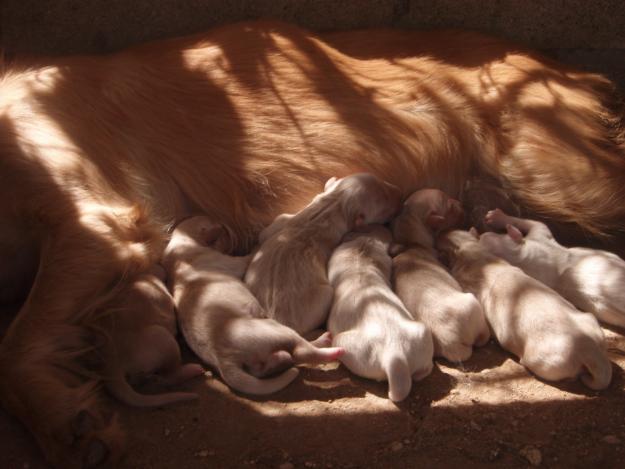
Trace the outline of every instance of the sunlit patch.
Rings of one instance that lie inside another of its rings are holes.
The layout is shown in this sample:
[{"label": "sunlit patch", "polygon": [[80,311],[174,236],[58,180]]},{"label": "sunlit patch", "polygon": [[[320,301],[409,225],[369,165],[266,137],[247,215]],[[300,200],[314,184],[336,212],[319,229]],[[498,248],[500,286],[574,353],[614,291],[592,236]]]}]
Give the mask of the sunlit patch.
[{"label": "sunlit patch", "polygon": [[48,93],[55,88],[60,79],[61,72],[58,67],[47,67],[34,71],[31,75],[32,79],[28,81],[28,85],[31,87],[31,91]]},{"label": "sunlit patch", "polygon": [[[353,414],[373,414],[393,412],[399,413],[397,406],[386,397],[386,383],[367,382],[366,389],[358,382],[359,378],[355,381],[352,375],[343,368],[339,369],[339,363],[329,363],[310,369],[315,378],[308,376],[306,372],[301,373],[294,383],[278,393],[271,396],[267,396],[267,400],[252,398],[234,393],[218,377],[205,380],[204,384],[210,393],[217,393],[220,399],[232,400],[259,414],[268,417],[279,417],[292,416],[296,417],[337,416]],[[332,378],[327,380],[324,376],[324,372],[331,372]],[[302,396],[291,400],[290,396]]]},{"label": "sunlit patch", "polygon": [[40,116],[37,121],[37,125],[22,122],[19,118],[14,120],[17,135],[20,137],[17,142],[20,149],[25,157],[49,168],[49,174],[59,186],[64,186],[71,174],[79,170],[85,171],[85,161],[80,152],[74,145],[70,144],[68,139],[58,124],[51,119]]}]

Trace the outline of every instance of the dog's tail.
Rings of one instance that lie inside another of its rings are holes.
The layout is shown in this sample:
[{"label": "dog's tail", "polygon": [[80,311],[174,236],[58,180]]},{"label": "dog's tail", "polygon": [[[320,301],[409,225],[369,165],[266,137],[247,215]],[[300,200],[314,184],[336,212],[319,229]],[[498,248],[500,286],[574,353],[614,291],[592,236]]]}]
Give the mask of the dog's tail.
[{"label": "dog's tail", "polygon": [[601,390],[608,387],[612,378],[612,364],[604,353],[599,353],[595,350],[590,350],[585,355],[583,362],[586,371],[581,376],[581,380],[585,385],[594,390]]},{"label": "dog's tail", "polygon": [[138,407],[155,407],[167,405],[172,403],[197,399],[198,395],[194,393],[184,392],[172,392],[156,394],[142,394],[133,389],[127,380],[125,376],[121,375],[106,382],[106,387],[112,395],[122,402],[128,405]]},{"label": "dog's tail", "polygon": [[292,382],[299,375],[299,370],[293,367],[274,377],[263,379],[258,378],[248,373],[236,364],[227,364],[220,368],[220,373],[224,381],[232,388],[243,393],[255,395],[267,395],[278,391],[282,389]]}]

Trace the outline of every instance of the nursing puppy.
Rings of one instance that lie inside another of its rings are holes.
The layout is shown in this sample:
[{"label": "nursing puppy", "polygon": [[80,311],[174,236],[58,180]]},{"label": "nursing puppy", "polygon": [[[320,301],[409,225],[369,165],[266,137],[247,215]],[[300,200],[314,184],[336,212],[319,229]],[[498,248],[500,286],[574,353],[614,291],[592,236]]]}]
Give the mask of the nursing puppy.
[{"label": "nursing puppy", "polygon": [[458,226],[463,220],[464,215],[460,202],[450,197],[444,192],[438,189],[422,189],[413,193],[405,200],[400,213],[393,221],[392,226],[394,241],[402,245],[412,245],[417,244],[425,248],[434,249],[434,241],[436,233],[445,230]]},{"label": "nursing puppy", "polygon": [[506,229],[507,234],[484,233],[479,241],[494,254],[523,269],[526,273],[554,289],[581,310],[592,312],[602,321],[625,328],[625,261],[615,254],[602,250],[576,247],[566,248],[558,243],[547,226],[541,222],[509,216],[497,208],[487,213],[485,220],[490,227],[497,229]]},{"label": "nursing puppy", "polygon": [[[170,225],[198,211],[209,213],[229,230],[237,249],[245,250],[257,240],[257,233],[280,213],[295,213],[308,203],[329,177],[367,171],[400,187],[405,196],[422,187],[438,187],[455,196],[475,173],[489,174],[523,208],[596,234],[621,232],[625,208],[625,156],[623,113],[610,81],[603,77],[560,64],[518,45],[472,32],[387,29],[314,33],[280,22],[255,21],[228,25],[187,37],[167,39],[100,56],[46,57],[5,62],[0,73],[0,260],[0,299],[11,301],[27,299],[0,343],[0,402],[4,409],[22,422],[36,438],[50,462],[60,468],[81,467],[90,442],[73,434],[74,420],[86,408],[98,422],[97,438],[112,450],[106,409],[88,396],[98,395],[102,363],[90,364],[78,374],[91,329],[108,311],[108,298],[127,289],[112,289],[148,270],[160,258]],[[78,393],[79,386],[95,390],[91,393]],[[562,171],[563,149],[569,171]]]},{"label": "nursing puppy", "polygon": [[[168,280],[177,309],[180,328],[190,348],[205,362],[215,367],[228,385],[236,390],[250,394],[270,394],[283,388],[296,378],[298,370],[292,365],[305,362],[310,363],[331,361],[337,359],[342,353],[341,348],[319,348],[303,339],[293,330],[265,317],[264,311],[241,280],[249,261],[249,257],[232,257],[207,246],[217,241],[221,233],[221,227],[211,222],[207,217],[200,216],[187,219],[177,226],[164,253],[162,262],[168,273]],[[325,334],[315,342],[319,345],[330,345],[330,338]],[[258,378],[277,373],[278,375],[263,379]]]},{"label": "nursing puppy", "polygon": [[129,379],[145,377],[155,374],[166,384],[175,384],[203,374],[204,370],[200,365],[193,364],[181,365],[180,350],[175,338],[177,330],[173,300],[156,271],[138,277],[132,284],[122,304],[112,311],[108,319],[111,323],[110,339],[103,347],[104,353],[108,356],[104,383],[109,392],[126,404],[145,407],[152,406],[159,406],[175,402],[197,398],[196,393],[178,392],[150,395],[137,393],[129,383]]},{"label": "nursing puppy", "polygon": [[335,295],[328,321],[328,329],[334,338],[333,345],[345,348],[345,354],[341,359],[342,363],[354,373],[363,377],[378,380],[389,380],[389,398],[396,402],[405,399],[411,390],[412,380],[420,380],[432,371],[433,344],[431,334],[424,324],[414,321],[400,300],[393,292],[390,285],[391,261],[388,251],[391,240],[391,232],[380,226],[370,226],[363,232],[348,234],[341,245],[333,252],[328,265],[328,275],[330,283],[335,289]]},{"label": "nursing puppy", "polygon": [[456,230],[439,237],[437,245],[449,258],[454,276],[463,288],[473,293],[481,303],[493,333],[503,348],[518,356],[521,364],[546,381],[554,381],[581,376],[582,382],[590,388],[598,390],[606,388],[611,381],[612,369],[604,348],[603,332],[592,314],[581,312],[554,291],[493,254],[478,240],[476,231],[469,232]]},{"label": "nursing puppy", "polygon": [[414,193],[406,200],[399,216],[395,218],[392,225],[394,241],[408,248],[393,258],[393,288],[414,319],[422,322],[431,330],[434,346],[434,355],[443,357],[454,362],[467,360],[471,355],[473,344],[484,345],[491,335],[481,306],[472,293],[465,293],[457,282],[439,261],[434,246],[433,236],[437,230],[450,228],[462,222],[462,210],[459,203],[438,189],[424,189]]},{"label": "nursing puppy", "polygon": [[326,183],[324,192],[316,196],[310,204],[294,215],[282,215],[260,234],[262,244],[253,257],[245,276],[245,281],[269,316],[301,333],[306,333],[320,327],[325,321],[333,298],[333,289],[328,283],[326,267],[330,255],[345,233],[358,226],[373,223],[383,223],[389,220],[398,210],[402,198],[399,189],[367,173],[359,173],[340,179],[332,178]]}]

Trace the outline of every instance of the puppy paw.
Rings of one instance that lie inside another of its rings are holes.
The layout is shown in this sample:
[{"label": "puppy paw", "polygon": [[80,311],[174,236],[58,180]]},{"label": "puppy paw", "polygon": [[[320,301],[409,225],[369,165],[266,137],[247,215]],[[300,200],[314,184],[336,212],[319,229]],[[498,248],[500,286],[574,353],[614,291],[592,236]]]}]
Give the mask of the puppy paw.
[{"label": "puppy paw", "polygon": [[[54,438],[46,441],[40,441],[48,459],[56,467],[79,468],[89,468],[114,467],[122,454],[123,444],[123,434],[119,428],[115,416],[108,421],[92,411],[83,409],[76,414],[69,422],[70,441],[60,441]],[[61,430],[56,434],[60,435],[66,432]]]},{"label": "puppy paw", "polygon": [[201,376],[206,372],[203,366],[198,364],[186,364],[181,366],[173,372],[162,377],[163,382],[168,385],[176,385],[189,380],[196,377]]},{"label": "puppy paw", "polygon": [[505,229],[507,216],[501,209],[497,208],[487,212],[484,218],[485,223],[492,228],[497,229]]}]

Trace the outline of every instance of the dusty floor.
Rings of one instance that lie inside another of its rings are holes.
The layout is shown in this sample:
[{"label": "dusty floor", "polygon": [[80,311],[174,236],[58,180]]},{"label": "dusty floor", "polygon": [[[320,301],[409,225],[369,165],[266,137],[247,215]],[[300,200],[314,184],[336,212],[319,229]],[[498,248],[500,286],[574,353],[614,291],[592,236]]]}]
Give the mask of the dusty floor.
[{"label": "dusty floor", "polygon": [[[158,409],[144,410],[117,406],[129,435],[128,453],[122,468],[191,468],[212,467],[287,468],[428,467],[527,467],[531,465],[568,468],[582,467],[623,468],[625,463],[625,337],[613,330],[605,330],[609,351],[614,364],[614,379],[609,389],[599,393],[587,391],[579,381],[555,385],[539,381],[494,343],[475,351],[473,357],[462,365],[439,362],[432,375],[414,386],[410,397],[398,407],[386,399],[386,385],[357,378],[338,365],[305,369],[291,386],[267,399],[252,399],[232,393],[218,378],[198,379],[186,386],[200,393],[200,401]],[[0,410],[0,469],[33,469],[46,467],[33,440],[17,422]]]}]

